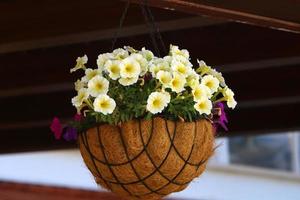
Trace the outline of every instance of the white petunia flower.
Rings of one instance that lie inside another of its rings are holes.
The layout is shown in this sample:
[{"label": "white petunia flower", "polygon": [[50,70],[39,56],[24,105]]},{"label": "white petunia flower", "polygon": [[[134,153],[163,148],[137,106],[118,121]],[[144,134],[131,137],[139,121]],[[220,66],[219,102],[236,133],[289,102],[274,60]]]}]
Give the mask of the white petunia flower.
[{"label": "white petunia flower", "polygon": [[137,77],[139,76],[141,72],[141,68],[139,62],[135,59],[131,57],[128,57],[121,61],[120,66],[120,74],[122,78],[132,78]]},{"label": "white petunia flower", "polygon": [[150,51],[145,49],[145,47],[143,47],[141,51],[142,56],[148,61],[150,61],[154,58],[154,54]]},{"label": "white petunia flower", "polygon": [[179,55],[183,56],[188,59],[189,57],[189,52],[185,49],[180,50],[178,46],[174,45],[170,45],[170,54],[173,55]]},{"label": "white petunia flower", "polygon": [[156,78],[162,83],[165,88],[170,86],[170,83],[172,79],[172,74],[170,72],[164,71],[160,70],[162,71],[160,71],[157,73],[157,77]]},{"label": "white petunia flower", "polygon": [[196,71],[199,73],[203,75],[206,74],[211,75],[215,77],[219,80],[221,86],[224,87],[226,86],[225,80],[221,73],[217,71],[209,66],[205,65],[207,64],[202,60],[197,60],[197,61],[199,65],[198,69]]},{"label": "white petunia flower", "polygon": [[197,58],[197,61],[199,65],[199,67],[203,67],[207,66],[205,62],[202,60],[198,60]]},{"label": "white petunia flower", "polygon": [[152,92],[149,96],[147,102],[147,104],[146,109],[153,114],[161,113],[166,106],[167,108],[167,106],[170,101],[170,95],[165,92]]},{"label": "white petunia flower", "polygon": [[230,108],[234,109],[235,108],[237,104],[236,100],[232,97],[233,98],[229,98],[227,101],[227,106]]},{"label": "white petunia flower", "polygon": [[132,47],[130,46],[124,46],[124,49],[131,53],[137,53],[138,51]]},{"label": "white petunia flower", "polygon": [[211,75],[213,75],[215,77],[219,80],[220,84],[222,87],[226,87],[225,79],[224,78],[221,72],[217,72],[216,70],[212,69],[211,71]]},{"label": "white petunia flower", "polygon": [[138,81],[138,77],[134,77],[130,78],[121,78],[118,80],[120,84],[124,86],[128,86],[133,84],[137,82]]},{"label": "white petunia flower", "polygon": [[98,75],[102,75],[102,71],[99,69],[93,69],[89,68],[85,70],[85,76],[82,77],[82,81],[85,83],[86,83],[93,78]]},{"label": "white petunia flower", "polygon": [[186,77],[187,85],[192,88],[193,88],[199,85],[200,83],[199,84],[200,76],[192,69],[190,74]]},{"label": "white petunia flower", "polygon": [[180,75],[180,74],[175,72],[173,75],[173,77],[171,81],[170,86],[172,90],[173,91],[177,93],[179,93],[183,91],[184,89],[185,83],[186,85],[186,80],[184,76]]},{"label": "white petunia flower", "polygon": [[85,55],[82,57],[78,57],[76,60],[76,66],[70,70],[71,73],[77,71],[79,69],[83,69],[87,68],[85,67],[85,63],[86,65],[88,61],[88,57]]},{"label": "white petunia flower", "polygon": [[152,76],[155,77],[156,77],[157,73],[162,70],[165,71],[170,71],[170,67],[169,63],[164,60],[160,58],[156,59],[155,59],[150,66],[149,71],[150,71]]},{"label": "white petunia flower", "polygon": [[97,96],[93,103],[94,109],[97,112],[99,112],[105,115],[113,113],[114,110],[116,106],[114,99],[110,98],[108,95],[104,94],[99,94],[101,95]]},{"label": "white petunia flower", "polygon": [[194,89],[193,87],[192,93],[194,98],[194,102],[195,100],[196,102],[202,99],[206,99],[210,98],[211,95],[210,90],[209,88],[203,85],[197,85]]},{"label": "white petunia flower", "polygon": [[120,61],[118,60],[108,60],[105,64],[105,69],[108,73],[110,78],[114,80],[118,80],[116,79],[120,78]]},{"label": "white petunia flower", "polygon": [[152,77],[154,77],[155,78],[157,73],[162,70],[160,65],[155,64],[151,64],[149,70],[151,73]]},{"label": "white petunia flower", "polygon": [[103,53],[105,54],[100,54],[98,57],[96,63],[97,61],[98,70],[99,68],[102,72],[104,70],[104,66],[107,60],[112,59],[114,58],[113,54],[109,53]]},{"label": "white petunia flower", "polygon": [[206,75],[204,74],[212,75],[211,72],[212,72],[212,68],[211,67],[206,65],[206,63],[202,60],[199,61],[198,59],[197,61],[199,65],[200,66],[196,69],[197,70],[195,71],[201,75]]},{"label": "white petunia flower", "polygon": [[219,80],[211,75],[207,75],[203,77],[201,81],[201,84],[206,86],[210,89],[211,93],[217,92],[217,91],[219,87]]},{"label": "white petunia flower", "polygon": [[171,97],[170,93],[166,91],[162,91],[161,93],[163,93],[165,95],[167,103],[170,103]]},{"label": "white petunia flower", "polygon": [[173,59],[171,63],[171,67],[174,73],[175,72],[176,72],[180,74],[185,77],[186,77],[190,74],[191,70],[191,67],[175,59]]},{"label": "white petunia flower", "polygon": [[116,59],[123,59],[129,56],[129,54],[127,50],[120,48],[116,49],[112,52],[112,53]]},{"label": "white petunia flower", "polygon": [[82,81],[78,79],[74,84],[75,86],[75,90],[78,91],[86,86],[86,85],[87,84]]},{"label": "white petunia flower", "polygon": [[172,56],[167,56],[163,57],[163,60],[168,63],[170,64],[172,62],[173,58]]},{"label": "white petunia flower", "polygon": [[143,76],[147,73],[148,69],[148,62],[141,54],[137,53],[134,53],[129,56],[131,57],[137,61],[140,65],[141,69],[140,76]]},{"label": "white petunia flower", "polygon": [[227,106],[230,108],[234,109],[237,104],[237,103],[234,98],[234,92],[230,89],[228,87],[224,89],[222,93],[223,93],[223,95],[227,102]]},{"label": "white petunia flower", "polygon": [[224,87],[223,93],[222,91],[224,98],[225,96],[225,99],[233,98],[234,97],[234,93],[230,88],[226,87],[225,89]]},{"label": "white petunia flower", "polygon": [[80,108],[85,100],[87,100],[87,99],[89,96],[87,89],[83,88],[79,90],[77,96],[73,97],[71,101],[72,101],[72,103],[76,108]]},{"label": "white petunia flower", "polygon": [[204,99],[201,99],[195,103],[197,104],[194,105],[194,107],[200,114],[204,114],[208,115],[211,114],[212,106],[212,102],[208,99],[202,98]]},{"label": "white petunia flower", "polygon": [[97,75],[88,82],[88,91],[91,96],[96,97],[100,94],[106,94],[108,92],[109,86],[109,81],[103,77],[98,75]]}]

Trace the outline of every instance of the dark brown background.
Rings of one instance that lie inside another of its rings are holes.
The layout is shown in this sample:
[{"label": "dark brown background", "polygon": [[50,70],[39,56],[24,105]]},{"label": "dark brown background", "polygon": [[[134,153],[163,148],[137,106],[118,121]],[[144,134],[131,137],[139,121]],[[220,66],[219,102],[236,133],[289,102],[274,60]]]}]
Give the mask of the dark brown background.
[{"label": "dark brown background", "polygon": [[[148,0],[166,45],[172,43],[189,50],[194,60],[198,57],[223,72],[227,82],[235,92],[239,103],[235,112],[229,112],[229,133],[220,133],[225,136],[256,134],[289,130],[300,130],[300,83],[300,0],[274,1],[268,0],[236,1],[221,0],[215,1],[189,0]],[[57,0],[1,0],[0,5],[0,116],[0,153],[65,148],[74,148],[77,144],[55,141],[49,129],[49,124],[53,116],[58,116],[64,119],[70,118],[75,112],[70,103],[70,99],[74,95],[73,84],[75,77],[69,74],[69,70],[74,64],[76,58],[85,54],[89,55],[90,65],[95,65],[96,55],[110,50],[112,38],[116,30],[125,2],[116,0],[105,1],[93,0],[67,0],[63,1]],[[102,193],[72,189],[40,186],[17,183],[0,182],[0,200],[31,199],[118,199],[112,194]],[[136,48],[146,47],[153,49],[139,6],[132,3],[116,46],[130,45]],[[143,1],[131,0],[137,4]]]},{"label": "dark brown background", "polygon": [[[194,62],[198,57],[223,72],[227,82],[235,92],[239,103],[237,109],[229,114],[229,133],[221,133],[225,136],[232,136],[238,134],[250,134],[300,129],[300,91],[299,87],[300,67],[300,24],[300,2],[295,0],[275,2],[267,0],[263,1],[211,1],[149,0],[155,18],[160,28],[166,45],[172,43],[189,50]],[[88,0],[68,1],[6,0],[0,2],[0,103],[1,107],[0,126],[1,141],[0,152],[8,152],[75,147],[74,144],[55,141],[49,130],[49,124],[53,116],[58,116],[64,119],[70,118],[75,112],[70,103],[70,99],[74,95],[72,82],[77,78],[69,74],[69,68],[73,66],[76,58],[86,53],[89,57],[89,65],[94,66],[98,54],[110,50],[112,38],[118,25],[125,2],[116,0],[106,1]],[[136,48],[146,47],[153,49],[146,25],[138,5],[132,3],[116,46],[130,45]],[[243,23],[237,23],[233,21],[243,21]]]}]

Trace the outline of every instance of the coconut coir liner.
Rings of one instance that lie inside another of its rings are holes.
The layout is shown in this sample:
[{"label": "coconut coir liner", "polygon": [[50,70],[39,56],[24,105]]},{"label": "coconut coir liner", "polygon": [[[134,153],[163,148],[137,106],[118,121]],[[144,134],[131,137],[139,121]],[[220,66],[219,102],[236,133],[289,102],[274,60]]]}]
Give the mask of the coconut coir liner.
[{"label": "coconut coir liner", "polygon": [[92,128],[79,135],[79,145],[82,156],[87,166],[95,178],[96,182],[105,188],[113,192],[126,199],[159,199],[171,193],[180,191],[186,188],[191,181],[198,176],[205,170],[208,159],[213,154],[214,146],[214,137],[212,124],[208,121],[204,119],[194,122],[176,122],[157,117],[151,120],[133,120],[123,123],[119,126],[115,126],[107,124]]}]

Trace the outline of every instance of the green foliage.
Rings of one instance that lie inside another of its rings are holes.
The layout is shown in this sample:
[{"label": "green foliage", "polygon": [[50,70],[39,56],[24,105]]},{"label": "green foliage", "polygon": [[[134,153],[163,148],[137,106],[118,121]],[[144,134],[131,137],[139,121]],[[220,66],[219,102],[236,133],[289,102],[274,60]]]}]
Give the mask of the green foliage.
[{"label": "green foliage", "polygon": [[146,112],[146,108],[147,102],[148,97],[155,88],[157,84],[157,79],[152,79],[148,81],[139,80],[137,83],[130,86],[123,86],[119,84],[115,81],[116,82],[111,82],[110,91],[109,89],[108,95],[113,98],[118,106],[117,106],[112,114],[107,115],[97,112],[93,111],[89,112],[89,116],[94,116],[96,123],[102,123],[117,124],[121,122],[125,122],[137,118],[144,118],[148,119],[152,117],[151,113]]}]

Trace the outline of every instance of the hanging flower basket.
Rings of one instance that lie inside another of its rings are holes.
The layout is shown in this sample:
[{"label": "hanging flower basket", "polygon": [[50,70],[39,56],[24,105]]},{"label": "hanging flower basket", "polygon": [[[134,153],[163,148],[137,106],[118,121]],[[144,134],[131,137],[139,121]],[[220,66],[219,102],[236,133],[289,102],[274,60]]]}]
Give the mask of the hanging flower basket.
[{"label": "hanging flower basket", "polygon": [[120,126],[108,125],[101,125],[90,129],[80,135],[79,140],[80,151],[86,164],[94,176],[98,184],[124,197],[135,197],[143,199],[158,199],[171,193],[183,190],[194,178],[199,176],[204,171],[208,158],[212,155],[214,146],[214,140],[213,131],[211,123],[206,120],[201,120],[194,122],[174,122],[159,117],[149,120],[132,120],[124,123]]},{"label": "hanging flower basket", "polygon": [[138,50],[128,47],[117,49],[110,53],[100,54],[97,60],[98,69],[86,68],[87,56],[79,57],[76,66],[70,71],[84,70],[84,76],[75,82],[75,89],[78,94],[72,100],[73,105],[77,108],[77,116],[64,128],[56,117],[53,122],[51,128],[58,140],[62,135],[66,140],[77,139],[83,160],[95,178],[96,182],[105,188],[127,199],[159,199],[171,193],[180,191],[186,188],[190,182],[204,171],[208,160],[212,156],[214,149],[214,138],[217,125],[221,125],[225,130],[227,121],[224,110],[224,102],[230,108],[234,108],[236,104],[232,90],[228,88],[221,74],[208,66],[202,61],[198,61],[197,68],[192,65],[188,51],[171,45],[169,55],[161,58],[155,57],[151,51],[144,49]]}]

